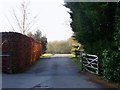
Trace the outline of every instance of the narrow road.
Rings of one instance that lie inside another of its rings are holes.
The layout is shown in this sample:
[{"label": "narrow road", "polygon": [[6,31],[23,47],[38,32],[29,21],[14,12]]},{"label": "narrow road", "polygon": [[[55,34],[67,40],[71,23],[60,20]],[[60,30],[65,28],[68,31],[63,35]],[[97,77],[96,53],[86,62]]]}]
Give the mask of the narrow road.
[{"label": "narrow road", "polygon": [[62,54],[56,54],[55,56],[49,57],[46,58],[41,60],[41,59],[37,61],[37,62],[30,70],[20,74],[3,74],[2,77],[2,84],[3,88],[102,88],[102,86],[98,84],[92,82],[87,79],[89,78],[85,76],[78,73],[78,70],[75,64],[70,60],[68,55]]}]

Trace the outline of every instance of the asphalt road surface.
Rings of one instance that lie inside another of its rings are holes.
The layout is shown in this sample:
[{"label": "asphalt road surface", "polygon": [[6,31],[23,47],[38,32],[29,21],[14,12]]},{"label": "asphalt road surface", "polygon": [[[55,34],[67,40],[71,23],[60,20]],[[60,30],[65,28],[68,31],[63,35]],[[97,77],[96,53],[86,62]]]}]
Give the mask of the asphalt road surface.
[{"label": "asphalt road surface", "polygon": [[5,88],[102,88],[102,86],[98,84],[88,80],[88,77],[80,74],[79,72],[78,74],[78,70],[75,64],[70,60],[68,55],[66,54],[57,54],[51,57],[46,57],[48,58],[38,60],[36,64],[29,70],[23,73],[17,74],[3,74],[2,77],[2,87]]}]

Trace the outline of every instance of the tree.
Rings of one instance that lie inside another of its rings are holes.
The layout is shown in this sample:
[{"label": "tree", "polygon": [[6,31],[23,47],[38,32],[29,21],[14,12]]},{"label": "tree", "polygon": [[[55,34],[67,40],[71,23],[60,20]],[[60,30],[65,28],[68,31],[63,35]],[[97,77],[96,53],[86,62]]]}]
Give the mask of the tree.
[{"label": "tree", "polygon": [[28,37],[32,37],[33,39],[33,35],[32,32],[28,32],[27,35]]},{"label": "tree", "polygon": [[42,32],[38,29],[33,35],[31,31],[30,33],[29,31],[28,36],[31,37],[38,42],[42,44],[42,53],[45,53],[47,48],[47,40],[46,36],[42,36]]},{"label": "tree", "polygon": [[[101,44],[99,44],[106,47],[104,48],[109,48],[108,45],[109,44],[111,48],[111,43],[109,42],[113,40],[113,33],[115,29],[114,30],[115,26],[114,24],[115,20],[115,10],[116,4],[114,3],[83,3],[77,2],[73,3],[69,2],[66,5],[67,7],[71,9],[72,13],[71,11],[70,13],[72,20],[71,26],[73,31],[74,31],[74,34],[77,41],[78,39],[78,42],[82,43],[86,49],[85,50],[89,53],[93,53],[93,55],[96,50],[94,46],[97,45],[95,44],[101,43]],[[105,40],[103,44],[101,41],[103,42],[103,40]]]},{"label": "tree", "polygon": [[42,48],[42,52],[43,54],[46,53],[47,47],[47,40],[46,36],[42,36],[44,37],[41,37]]},{"label": "tree", "polygon": [[[19,30],[22,34],[27,34],[29,30],[30,31],[32,29],[38,16],[36,14],[32,19],[28,17],[30,13],[28,11],[29,2],[25,2],[25,1],[20,4],[20,9],[17,11],[16,12],[14,8],[13,11],[13,16],[16,23],[15,24],[14,26],[10,21],[11,20],[8,20],[13,30],[15,31]],[[19,15],[18,13],[19,11]]]},{"label": "tree", "polygon": [[55,41],[48,42],[47,49],[48,54],[49,53],[58,54],[69,54],[71,52],[72,46],[72,39],[71,38],[67,40]]},{"label": "tree", "polygon": [[33,37],[36,41],[41,42],[42,34],[42,32],[38,29],[33,36]]},{"label": "tree", "polygon": [[83,45],[86,53],[89,53],[98,55],[99,65],[99,74],[103,74],[106,79],[112,81],[116,82],[120,82],[120,77],[119,79],[120,71],[120,50],[119,52],[120,46],[120,3],[114,2],[94,3],[90,2],[92,3],[74,2],[76,3],[67,2],[65,6],[71,9],[71,12],[69,12],[72,19],[72,21],[71,26],[74,33],[74,35],[75,39]]}]

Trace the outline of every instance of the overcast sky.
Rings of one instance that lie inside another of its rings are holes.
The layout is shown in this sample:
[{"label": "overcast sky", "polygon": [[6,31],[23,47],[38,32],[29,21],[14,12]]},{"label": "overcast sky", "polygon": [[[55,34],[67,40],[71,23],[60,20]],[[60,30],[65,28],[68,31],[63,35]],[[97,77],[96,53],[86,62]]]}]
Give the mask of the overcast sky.
[{"label": "overcast sky", "polygon": [[[29,0],[28,11],[28,19],[31,20],[34,16],[38,15],[37,19],[34,21],[35,25],[34,26],[31,30],[34,34],[35,30],[39,29],[41,30],[43,35],[47,35],[46,36],[48,39],[48,41],[59,40],[61,40],[68,39],[72,34],[73,33],[71,29],[70,24],[71,21],[70,16],[70,15],[66,12],[70,10],[63,6],[64,2],[63,0]],[[0,32],[3,31],[12,31],[12,29],[10,23],[16,28],[15,25],[15,21],[13,17],[13,8],[15,11],[19,18],[20,16],[20,3],[24,1],[22,0],[0,0]],[[19,32],[18,29],[15,31]],[[28,0],[24,0],[26,1]]]}]

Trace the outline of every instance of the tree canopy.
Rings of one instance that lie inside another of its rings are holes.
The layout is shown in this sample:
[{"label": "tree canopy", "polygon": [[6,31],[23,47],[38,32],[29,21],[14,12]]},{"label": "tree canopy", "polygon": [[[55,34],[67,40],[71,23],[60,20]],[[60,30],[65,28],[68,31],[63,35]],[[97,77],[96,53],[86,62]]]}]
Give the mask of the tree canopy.
[{"label": "tree canopy", "polygon": [[[120,35],[120,3],[116,2],[66,2],[65,6],[69,8],[70,8],[71,12],[69,12],[72,20],[71,26],[74,33],[74,36],[76,40],[82,44],[86,53],[94,54],[98,55],[99,59],[99,62],[100,74],[103,74],[106,79],[109,80],[119,82],[120,80],[120,78],[115,79],[116,76],[117,78],[120,74]],[[114,63],[115,65],[112,64]],[[116,71],[117,69],[117,73]]]},{"label": "tree canopy", "polygon": [[95,53],[90,50],[89,50],[93,44],[98,43],[104,40],[105,40],[104,45],[104,46],[109,47],[105,45],[111,44],[109,42],[113,40],[113,32],[115,31],[114,27],[115,29],[115,19],[116,3],[84,3],[86,2],[80,3],[76,2],[72,3],[68,2],[66,5],[66,7],[70,8],[72,12],[70,12],[70,13],[72,20],[71,26],[73,31],[74,31],[74,36],[76,39],[77,40],[86,46],[85,49],[89,44],[90,48],[87,48],[86,51],[90,51],[90,53]]},{"label": "tree canopy", "polygon": [[42,36],[42,32],[38,29],[33,35],[32,32],[28,32],[27,36],[28,35],[30,37],[31,37],[38,42],[40,42],[42,45],[42,53],[46,53],[47,47],[47,40],[46,36]]},{"label": "tree canopy", "polygon": [[48,42],[47,49],[47,53],[58,54],[70,54],[71,53],[72,45],[72,39],[71,38],[67,40],[56,41],[52,41]]}]

